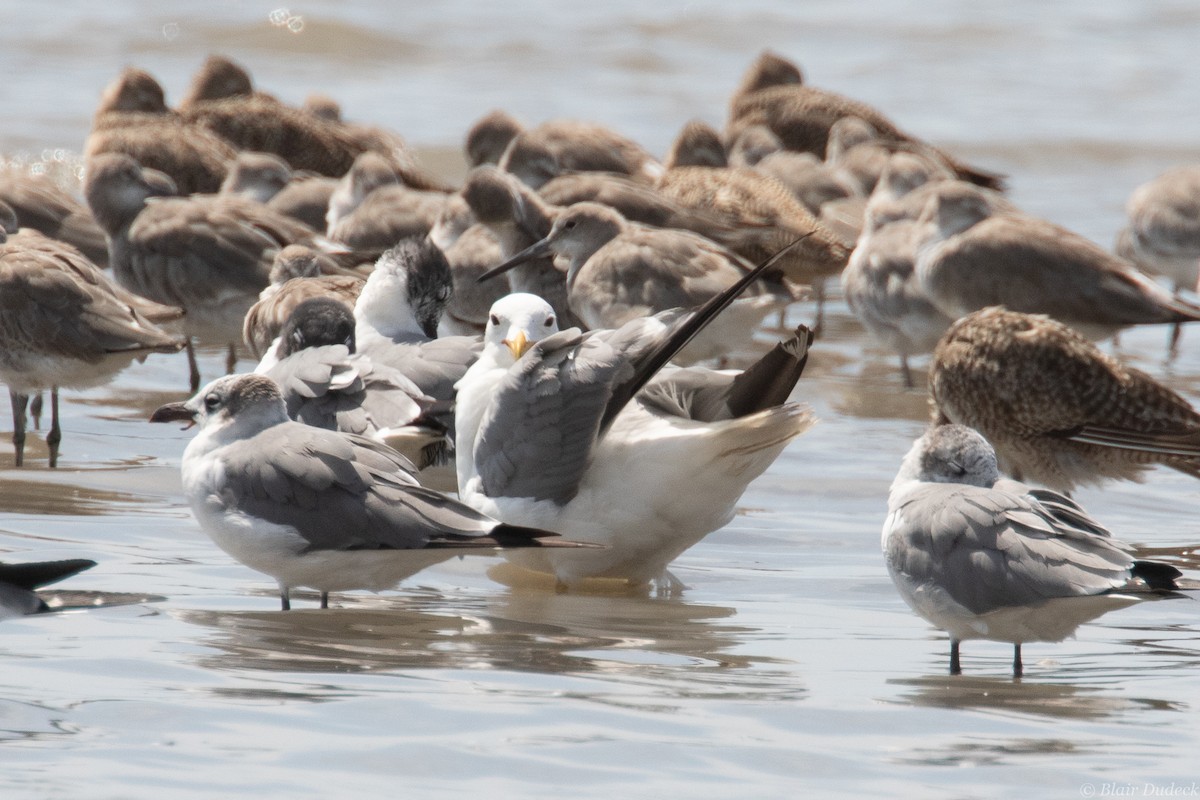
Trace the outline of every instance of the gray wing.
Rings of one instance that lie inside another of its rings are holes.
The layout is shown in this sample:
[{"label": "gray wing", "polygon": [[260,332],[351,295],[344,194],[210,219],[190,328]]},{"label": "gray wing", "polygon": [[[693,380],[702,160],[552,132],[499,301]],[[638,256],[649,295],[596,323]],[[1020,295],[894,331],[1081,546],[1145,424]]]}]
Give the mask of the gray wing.
[{"label": "gray wing", "polygon": [[278,362],[266,374],[278,383],[283,394],[289,417],[307,425],[361,435],[373,435],[380,429],[407,425],[420,417],[433,400],[397,371],[375,365],[368,359],[351,355],[345,345],[328,345],[303,349]]},{"label": "gray wing", "polygon": [[1101,594],[1127,588],[1134,559],[1123,545],[1097,532],[1103,528],[1062,495],[1059,509],[1048,510],[1033,495],[1020,495],[1001,490],[950,484],[928,484],[912,490],[892,514],[893,525],[887,543],[887,557],[892,567],[918,583],[934,583],[944,588],[953,599],[974,613],[986,613],[1002,607],[1035,604],[1053,598]]},{"label": "gray wing", "polygon": [[369,439],[289,422],[276,425],[223,452],[227,480],[220,498],[225,505],[277,524],[292,526],[308,543],[306,550],[405,549],[439,546],[460,546],[477,540],[481,546],[494,546],[494,542],[483,542],[497,522],[438,492],[420,487],[410,473],[412,466],[401,454]]},{"label": "gray wing", "polygon": [[454,386],[477,359],[482,349],[482,337],[449,336],[418,344],[364,343],[360,341],[360,346],[374,363],[387,365],[397,370],[415,384],[426,394],[440,401],[452,401],[455,396]]},{"label": "gray wing", "polygon": [[492,497],[527,497],[564,504],[574,496],[588,463],[615,380],[633,369],[620,353],[600,338],[583,335],[572,329],[552,335],[538,343],[509,371],[495,393],[483,417],[476,443],[475,460],[485,494]]}]

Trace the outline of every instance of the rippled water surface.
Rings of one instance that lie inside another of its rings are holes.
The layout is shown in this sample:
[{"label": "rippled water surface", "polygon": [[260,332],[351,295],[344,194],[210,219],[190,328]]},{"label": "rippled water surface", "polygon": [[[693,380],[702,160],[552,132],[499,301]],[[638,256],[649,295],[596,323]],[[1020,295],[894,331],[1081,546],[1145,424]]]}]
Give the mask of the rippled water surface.
[{"label": "rippled water surface", "polygon": [[[902,392],[891,358],[871,348],[843,303],[836,300],[797,394],[821,417],[746,494],[736,521],[678,559],[673,571],[690,587],[679,599],[599,594],[567,595],[512,582],[499,560],[448,562],[383,595],[344,595],[325,613],[304,596],[284,615],[268,579],[232,562],[202,535],[180,496],[178,463],[189,434],[145,423],[152,408],[185,394],[183,357],[154,356],[102,390],[64,394],[62,468],[48,471],[39,433],[31,437],[28,469],[0,468],[0,554],[9,561],[90,556],[101,564],[69,582],[79,592],[135,594],[127,605],[3,621],[0,640],[0,792],[7,797],[581,796],[792,797],[805,788],[820,796],[1069,797],[1200,788],[1200,606],[1190,600],[1150,603],[1112,613],[1062,645],[1028,644],[1024,681],[1009,679],[1010,647],[983,642],[964,645],[964,678],[946,677],[947,640],[909,612],[889,583],[878,547],[889,482],[927,413],[925,390]],[[561,115],[604,121],[660,152],[689,117],[718,124],[743,68],[766,45],[800,61],[812,83],[878,104],[903,126],[1009,177],[1015,201],[1108,245],[1130,190],[1171,164],[1200,159],[1200,8],[1192,2],[908,2],[511,4],[314,2],[275,16],[272,5],[58,2],[0,4],[0,153],[24,161],[78,153],[99,91],[127,63],[159,74],[174,101],[205,54],[220,50],[247,64],[261,87],[295,103],[314,90],[340,98],[347,117],[397,128],[448,178],[461,176],[460,138],[473,119],[500,106],[531,122]],[[1200,485],[1161,469],[1146,484],[1080,492],[1079,500],[1123,538],[1176,553],[1200,543],[1195,517]],[[1164,366],[1165,330],[1124,334],[1119,352],[1195,400],[1200,394],[1200,331],[1186,332],[1182,358]],[[210,349],[201,363],[207,377],[219,373],[222,354]],[[799,305],[790,322],[808,320],[813,308]],[[0,463],[11,464],[5,424]]]}]

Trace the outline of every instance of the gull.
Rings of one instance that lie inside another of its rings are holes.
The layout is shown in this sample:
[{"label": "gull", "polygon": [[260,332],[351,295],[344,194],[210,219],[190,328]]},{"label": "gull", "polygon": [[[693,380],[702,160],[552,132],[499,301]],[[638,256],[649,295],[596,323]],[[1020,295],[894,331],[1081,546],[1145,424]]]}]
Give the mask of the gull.
[{"label": "gull", "polygon": [[51,393],[51,426],[47,436],[50,467],[57,466],[61,433],[59,418],[59,388],[88,388],[106,383],[135,359],[142,360],[151,352],[176,353],[185,346],[182,340],[161,330],[146,318],[109,279],[77,250],[28,228],[10,236],[0,231],[0,380],[8,386],[13,410],[15,465],[23,466],[27,411],[30,395],[48,389]]},{"label": "gull", "polygon": [[[751,265],[736,254],[691,231],[652,228],[628,223],[617,211],[600,204],[585,202],[573,205],[559,214],[547,235],[484,275],[491,278],[531,259],[554,253],[570,260],[566,280],[569,309],[591,329],[616,328],[632,320],[674,308],[693,308],[720,294],[750,271]],[[694,342],[685,356],[692,361],[721,357],[749,342],[762,320],[800,297],[793,288],[779,280],[749,297],[741,298]]]},{"label": "gull", "polygon": [[369,358],[356,352],[355,319],[351,307],[333,297],[315,297],[299,303],[291,313],[279,336],[273,364],[264,359],[254,372],[266,375],[279,385],[289,418],[317,427],[368,436],[397,449],[419,469],[445,463],[448,446],[446,427],[426,417],[436,402],[398,371],[372,362]]},{"label": "gull", "polygon": [[965,182],[955,181],[937,188],[919,219],[924,225],[915,269],[922,291],[946,315],[956,318],[987,306],[1002,305],[1013,311],[1048,314],[1093,339],[1103,339],[1130,325],[1175,323],[1200,319],[1200,307],[1174,297],[1128,263],[1081,236],[1053,223],[997,205],[994,194]]},{"label": "gull", "polygon": [[786,401],[804,366],[812,336],[803,328],[739,376],[696,368],[658,372],[677,351],[767,267],[767,261],[695,313],[634,320],[616,331],[559,331],[552,308],[538,297],[512,294],[493,305],[482,355],[458,384],[456,453],[460,497],[480,511],[512,523],[556,526],[575,540],[606,545],[607,549],[565,558],[513,558],[522,566],[551,574],[567,589],[591,577],[618,578],[636,587],[652,582],[663,592],[681,588],[666,566],[686,549],[729,522],[747,485],[770,465],[789,442],[809,428],[815,419],[804,406]]},{"label": "gull", "polygon": [[[126,155],[105,154],[88,161],[84,192],[90,207],[109,237],[111,267],[118,282],[129,290],[160,303],[179,306],[187,310],[186,327],[189,333],[230,343],[229,371],[237,359],[233,343],[241,339],[243,317],[269,282],[269,273],[275,253],[290,244],[307,244],[320,248],[316,233],[300,223],[245,198],[216,195],[174,197],[169,178],[142,167]],[[194,359],[190,358],[192,386],[200,382]]]},{"label": "gull", "polygon": [[992,188],[1001,188],[1001,176],[962,163],[901,130],[881,112],[868,104],[805,84],[799,69],[779,55],[766,51],[752,64],[731,101],[730,116],[726,133],[728,140],[735,140],[742,129],[751,125],[765,125],[779,137],[788,149],[812,153],[824,159],[830,130],[839,120],[851,116],[858,117],[877,131],[882,140],[902,146],[916,145],[937,152],[963,179]]},{"label": "gull", "polygon": [[0,562],[0,619],[54,611],[35,590],[43,586],[63,580],[97,565],[95,561],[84,559],[71,559],[45,562],[7,563]]},{"label": "gull", "polygon": [[969,315],[953,324],[936,347],[930,371],[930,387],[937,420],[963,424],[979,430],[994,445],[1004,468],[1012,475],[1067,493],[1080,485],[1094,485],[1110,479],[1143,480],[1145,471],[1158,462],[1200,479],[1200,414],[1183,398],[1144,372],[1122,365],[1072,329],[1048,317],[990,308]]},{"label": "gull", "polygon": [[920,616],[950,635],[950,674],[961,674],[959,648],[961,640],[986,639],[1014,644],[1013,675],[1020,678],[1023,671],[1021,649],[1023,642],[1060,641],[1072,635],[1079,626],[1111,610],[1186,588],[1177,569],[1165,563],[1137,559],[1132,548],[1112,538],[1110,533],[1069,497],[1001,478],[993,449],[978,432],[960,425],[934,426],[917,440],[904,459],[891,488],[881,539],[888,570],[902,597]]},{"label": "gull", "polygon": [[321,255],[316,251],[303,245],[289,245],[276,253],[270,272],[270,284],[260,292],[259,299],[245,314],[242,329],[243,340],[254,358],[261,359],[268,353],[291,313],[302,302],[313,297],[330,296],[352,305],[360,293],[366,278],[353,274],[322,275]]},{"label": "gull", "polygon": [[200,428],[184,452],[181,467],[184,492],[199,524],[220,548],[243,564],[277,580],[283,610],[289,610],[291,588],[306,587],[320,591],[322,609],[328,607],[328,593],[359,589],[382,591],[426,567],[459,555],[489,553],[508,548],[578,546],[557,539],[553,533],[500,523],[439,492],[420,486],[410,473],[411,465],[401,454],[372,439],[309,426],[289,419],[278,386],[267,377],[253,374],[225,376],[210,383],[188,401],[167,404],[154,411],[150,422],[184,421]]}]

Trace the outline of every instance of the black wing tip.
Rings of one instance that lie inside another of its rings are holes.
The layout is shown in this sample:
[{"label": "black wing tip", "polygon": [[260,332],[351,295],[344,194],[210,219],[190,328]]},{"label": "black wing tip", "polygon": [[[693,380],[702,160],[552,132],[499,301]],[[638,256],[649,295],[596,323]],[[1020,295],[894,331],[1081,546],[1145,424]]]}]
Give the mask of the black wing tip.
[{"label": "black wing tip", "polygon": [[64,560],[15,564],[0,564],[0,580],[25,589],[30,590],[65,579],[97,565],[95,561],[88,559],[69,559]]},{"label": "black wing tip", "polygon": [[597,549],[604,549],[604,545],[572,541],[561,538],[560,534],[541,529],[502,523],[491,531],[490,538],[494,539],[501,547],[555,547]]},{"label": "black wing tip", "polygon": [[1182,578],[1183,574],[1178,568],[1163,562],[1139,560],[1133,563],[1131,570],[1131,576],[1146,583],[1149,588],[1155,591],[1170,592],[1182,588],[1178,579]]}]

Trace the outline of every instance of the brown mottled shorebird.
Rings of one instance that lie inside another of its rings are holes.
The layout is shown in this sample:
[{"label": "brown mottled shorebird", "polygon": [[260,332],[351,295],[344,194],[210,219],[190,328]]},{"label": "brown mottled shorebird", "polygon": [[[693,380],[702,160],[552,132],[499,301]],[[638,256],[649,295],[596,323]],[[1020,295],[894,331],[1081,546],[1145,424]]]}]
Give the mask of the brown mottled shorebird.
[{"label": "brown mottled shorebird", "polygon": [[124,294],[77,249],[28,228],[10,236],[0,231],[0,379],[9,387],[14,423],[13,441],[17,466],[23,466],[27,408],[30,394],[49,389],[51,393],[51,426],[47,436],[50,467],[57,466],[61,434],[58,397],[60,388],[86,388],[106,383],[121,369],[153,352],[175,353],[185,345],[182,339],[162,331],[124,300]]},{"label": "brown mottled shorebird", "polygon": [[[588,327],[595,329],[614,329],[634,319],[673,309],[693,309],[734,284],[753,267],[738,255],[691,231],[652,228],[629,223],[616,211],[600,204],[583,202],[570,207],[559,213],[548,235],[488,273],[489,277],[499,274],[527,260],[554,253],[569,260],[567,279],[569,307]],[[799,298],[794,288],[779,280],[759,284],[736,301],[684,351],[690,361],[720,358],[748,343],[764,318]]]},{"label": "brown mottled shorebird", "polygon": [[731,166],[752,168],[781,182],[815,215],[819,215],[823,206],[828,203],[857,195],[858,188],[824,161],[812,154],[786,150],[778,137],[763,125],[748,126],[730,146],[729,160]]},{"label": "brown mottled shorebird", "polygon": [[453,291],[439,324],[439,336],[471,336],[481,334],[486,327],[489,309],[494,302],[510,291],[505,281],[480,282],[478,278],[505,259],[498,239],[487,226],[481,223],[476,223],[467,228],[443,251],[451,270]]},{"label": "brown mottled shorebird", "polygon": [[280,333],[291,314],[299,304],[314,297],[329,296],[351,306],[355,303],[365,281],[365,277],[339,274],[322,275],[321,253],[303,245],[290,245],[276,252],[270,272],[270,285],[263,289],[258,300],[246,313],[242,329],[243,339],[254,359],[262,359]]},{"label": "brown mottled shorebird", "polygon": [[464,152],[468,166],[474,167],[484,164],[498,164],[509,143],[525,128],[520,122],[506,112],[499,110],[493,110],[473,124],[465,137]]},{"label": "brown mottled shorebird", "polygon": [[[490,265],[489,269],[525,250],[549,235],[559,209],[550,206],[535,192],[512,175],[490,165],[483,165],[472,170],[464,183],[462,195],[477,220],[489,229],[499,244],[502,258]],[[512,292],[523,292],[537,295],[550,304],[564,327],[586,326],[570,308],[567,284],[567,273],[556,266],[554,254],[547,252],[516,264],[507,272],[506,281],[486,281],[485,285],[499,284],[508,286],[507,291],[500,291],[499,296]],[[488,309],[484,309],[484,321],[486,326]]]},{"label": "brown mottled shorebird", "polygon": [[182,193],[214,193],[218,190],[236,154],[234,146],[208,129],[188,122],[167,107],[161,86],[148,72],[128,67],[106,88],[94,117],[93,128],[84,145],[84,159],[105,153],[123,153],[132,157],[141,165],[168,174]]},{"label": "brown mottled shorebird", "polygon": [[1163,464],[1200,479],[1200,416],[1186,400],[1143,372],[1120,364],[1073,330],[1051,318],[988,307],[956,321],[936,347],[929,380],[937,419],[974,427],[994,445],[1005,469],[1019,479],[1043,484],[1060,492],[1114,478],[1141,481],[1150,465]]},{"label": "brown mottled shorebird", "polygon": [[11,169],[0,170],[0,200],[12,210],[18,227],[33,228],[52,238],[71,244],[99,266],[107,266],[108,256],[105,235],[86,207],[46,176],[30,174]]},{"label": "brown mottled shorebird", "polygon": [[663,172],[662,165],[639,144],[599,124],[570,120],[552,120],[533,128],[520,131],[509,142],[499,162],[499,167],[515,175],[523,182],[536,190],[555,176],[571,171],[602,171],[623,174],[652,184]]},{"label": "brown mottled shorebird", "polygon": [[327,225],[326,216],[330,199],[339,183],[339,179],[323,176],[304,174],[294,176],[281,190],[266,202],[269,208],[299,221],[317,231],[324,231]]},{"label": "brown mottled shorebird", "polygon": [[822,224],[779,181],[748,168],[679,167],[667,171],[658,183],[659,192],[687,207],[722,215],[737,234],[721,237],[726,246],[751,262],[758,263],[772,256],[800,238],[805,237],[777,262],[777,269],[792,280],[812,284],[817,293],[818,307],[818,328],[823,306],[823,279],[840,273],[849,258],[850,248]]},{"label": "brown mottled shorebird", "polygon": [[910,389],[914,385],[908,361],[910,356],[931,352],[954,319],[938,310],[921,289],[914,272],[919,232],[917,219],[928,195],[922,188],[930,183],[949,178],[941,175],[936,164],[918,156],[899,153],[892,156],[867,205],[862,233],[841,276],[843,293],[849,306],[872,338],[899,354],[903,384]]},{"label": "brown mottled shorebird", "polygon": [[[316,245],[316,234],[306,226],[245,198],[216,195],[200,195],[186,198],[170,196],[169,180],[151,170],[144,170],[128,156],[107,154],[88,161],[84,192],[95,217],[110,238],[110,263],[117,281],[132,291],[157,302],[183,307],[187,312],[185,328],[189,333],[231,343],[228,369],[237,361],[232,343],[240,340],[243,317],[268,282],[274,254],[291,243]],[[193,384],[199,384],[194,358],[191,363]]]},{"label": "brown mottled shorebird", "polygon": [[1200,320],[1200,307],[1177,298],[1141,274],[1133,266],[1081,236],[1053,223],[997,206],[996,196],[968,183],[957,181],[939,185],[920,218],[924,225],[915,270],[922,290],[943,313],[956,318],[986,306],[1001,305],[1016,312],[1045,313],[1075,328],[1090,339],[1103,339],[1126,326]]},{"label": "brown mottled shorebird", "polygon": [[[851,116],[858,117],[874,128],[883,140],[899,143],[921,142],[900,129],[878,110],[865,103],[803,84],[798,68],[787,69],[783,57],[767,52],[751,66],[731,101],[730,117],[726,133],[727,139],[731,141],[748,125],[764,124],[781,138],[787,148],[825,157],[830,130],[838,120]],[[963,179],[992,188],[1002,188],[1001,176],[962,163],[937,150]]]},{"label": "brown mottled shorebird", "polygon": [[729,160],[719,132],[701,120],[691,120],[685,124],[671,145],[663,162],[664,167],[668,170],[680,167],[692,166],[705,167],[729,167]]}]

